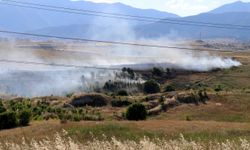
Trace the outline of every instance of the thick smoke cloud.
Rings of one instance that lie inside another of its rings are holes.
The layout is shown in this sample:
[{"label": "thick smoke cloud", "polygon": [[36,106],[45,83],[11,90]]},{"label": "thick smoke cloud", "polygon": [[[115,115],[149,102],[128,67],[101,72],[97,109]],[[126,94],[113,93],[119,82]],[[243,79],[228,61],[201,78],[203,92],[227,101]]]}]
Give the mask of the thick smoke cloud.
[{"label": "thick smoke cloud", "polygon": [[[3,41],[0,45],[0,59],[4,59],[39,62],[47,63],[70,64],[85,66],[119,67],[128,66],[138,69],[149,69],[153,66],[159,66],[167,68],[172,68],[196,71],[208,71],[219,68],[223,69],[241,65],[241,63],[230,58],[225,58],[207,53],[195,51],[189,51],[174,49],[164,49],[144,47],[127,46],[107,44],[82,43],[66,41],[58,41],[43,42],[33,39],[30,41],[21,40]],[[94,85],[102,86],[104,82],[115,78],[115,72],[108,70],[82,69],[72,68],[40,66],[23,64],[7,63],[0,62],[1,69],[0,76],[1,85],[0,86],[0,93],[11,94],[23,96],[64,95],[70,92],[77,92],[82,91],[89,92]],[[89,28],[89,32],[92,36],[88,38],[100,40],[129,41],[140,43],[152,44],[156,45],[181,46],[192,48],[186,40],[172,41],[168,38],[174,36],[172,33],[168,36],[155,39],[149,39],[137,38],[133,29],[134,23],[122,20],[106,20],[103,18],[96,18],[93,22],[93,26]],[[56,52],[53,50],[62,50],[62,52]],[[181,39],[179,36],[174,39]],[[77,52],[72,53],[72,50]]]}]

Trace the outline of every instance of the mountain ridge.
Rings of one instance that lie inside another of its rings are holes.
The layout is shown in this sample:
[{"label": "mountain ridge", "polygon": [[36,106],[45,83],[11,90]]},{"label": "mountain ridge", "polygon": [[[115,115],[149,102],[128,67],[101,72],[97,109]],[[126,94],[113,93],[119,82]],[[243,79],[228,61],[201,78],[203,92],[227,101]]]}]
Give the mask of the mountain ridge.
[{"label": "mountain ridge", "polygon": [[[29,8],[25,8],[16,6],[11,6],[0,4],[0,18],[5,21],[0,21],[0,27],[8,30],[23,31],[34,30],[54,26],[63,26],[82,23],[83,24],[91,24],[96,19],[92,17],[94,16],[71,14],[59,12],[41,10]],[[120,3],[116,4],[106,4],[104,3],[98,4],[86,1],[81,1],[59,0],[21,0],[18,2],[38,3],[36,4],[48,5],[78,9],[90,10],[111,13],[115,13],[132,15],[145,16],[160,18],[172,18],[180,17],[174,14],[160,11],[148,9],[139,9],[126,5]],[[113,21],[114,19],[105,18],[105,19]]]},{"label": "mountain ridge", "polygon": [[220,13],[235,12],[250,12],[250,2],[247,2],[237,1],[232,3],[226,4],[217,8],[213,10],[208,12],[209,13],[218,13],[216,14]]}]

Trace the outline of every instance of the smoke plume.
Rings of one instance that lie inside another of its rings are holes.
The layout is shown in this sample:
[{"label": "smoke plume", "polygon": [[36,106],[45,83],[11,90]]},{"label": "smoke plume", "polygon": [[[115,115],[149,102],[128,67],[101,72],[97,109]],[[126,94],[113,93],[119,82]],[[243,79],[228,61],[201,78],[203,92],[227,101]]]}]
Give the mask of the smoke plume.
[{"label": "smoke plume", "polygon": [[[129,66],[138,69],[149,69],[153,66],[159,66],[167,68],[172,68],[196,71],[209,71],[215,69],[224,69],[242,65],[241,63],[231,58],[225,58],[205,52],[195,51],[190,51],[167,48],[155,48],[134,46],[114,45],[110,44],[70,42],[71,41],[62,41],[58,40],[54,41],[32,39],[30,40],[12,40],[0,42],[0,59],[4,59],[37,62],[53,64],[71,64],[79,66],[91,66],[108,67],[112,68],[117,67],[121,68],[125,66]],[[91,91],[91,87],[98,85],[102,86],[105,81],[114,79],[116,72],[109,70],[83,69],[38,65],[26,64],[10,63],[0,62],[1,66],[0,79],[1,83],[0,88],[0,93],[4,93],[25,96],[61,95],[71,92],[84,91]],[[182,39],[179,41],[172,41],[168,38],[173,36],[172,32],[169,36],[153,39],[137,38],[133,28],[135,24],[122,20],[109,19],[108,21],[103,18],[97,18],[93,21],[93,25],[89,30],[90,39],[120,41],[124,42],[128,41],[132,41],[136,43],[142,43],[158,45],[181,46],[192,48],[189,43],[177,36],[176,39]]]}]

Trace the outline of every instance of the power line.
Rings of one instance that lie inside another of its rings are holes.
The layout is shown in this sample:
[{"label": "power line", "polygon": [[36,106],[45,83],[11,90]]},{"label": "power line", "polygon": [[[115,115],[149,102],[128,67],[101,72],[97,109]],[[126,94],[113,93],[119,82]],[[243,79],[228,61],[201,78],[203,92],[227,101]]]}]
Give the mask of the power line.
[{"label": "power line", "polygon": [[28,6],[13,4],[8,3],[4,3],[0,1],[0,4],[5,5],[14,6],[18,7],[29,8],[43,10],[57,12],[59,12],[73,14],[83,15],[90,16],[104,17],[107,18],[121,19],[128,20],[133,20],[147,22],[151,22],[151,23],[155,22],[155,20],[137,19],[125,17],[111,16],[97,14],[89,13],[79,12],[75,12],[67,10],[61,10],[50,8],[45,8],[34,6]]},{"label": "power line", "polygon": [[[14,6],[28,8],[44,10],[57,12],[61,12],[66,13],[83,15],[94,16],[109,18],[120,19],[131,20],[147,22],[154,23],[174,24],[181,25],[193,26],[206,27],[216,28],[225,29],[229,29],[246,30],[250,30],[250,26],[239,25],[231,24],[223,24],[215,23],[201,22],[182,20],[166,19],[162,20],[162,18],[145,17],[139,16],[128,15],[111,13],[100,12],[96,11],[86,10],[76,9],[64,7],[60,7],[48,5],[36,4],[37,3],[20,2],[9,0],[10,4],[5,2],[9,2],[5,0],[3,0],[0,4]],[[16,5],[18,4],[23,4],[21,5]],[[33,5],[31,6],[26,6],[28,5]],[[17,4],[12,4],[15,3]],[[63,10],[58,10],[61,9]]]},{"label": "power line", "polygon": [[35,3],[25,2],[20,2],[12,0],[1,0],[7,2],[12,2],[21,4],[25,4],[38,6],[47,7],[59,9],[64,9],[74,11],[88,12],[91,13],[105,14],[107,15],[122,16],[126,17],[141,18],[153,19],[157,20],[161,20],[162,18],[151,17],[143,16],[139,16],[131,15],[116,13],[111,13],[99,11],[88,10],[84,9],[78,9],[65,7],[57,6],[48,5]]},{"label": "power line", "polygon": [[239,27],[246,28],[250,28],[250,26],[241,25],[235,24],[226,24],[216,23],[202,22],[198,21],[182,20],[172,19],[166,18],[166,19],[154,17],[142,16],[131,15],[118,13],[111,13],[107,12],[97,11],[82,9],[78,9],[66,7],[58,6],[48,5],[35,3],[25,2],[20,2],[13,0],[2,0],[2,1],[15,3],[29,5],[45,7],[60,9],[68,10],[73,11],[84,12],[93,13],[109,15],[115,16],[130,17],[134,18],[153,19],[155,21],[165,20],[172,21],[180,22],[204,24],[214,25],[229,26]]},{"label": "power line", "polygon": [[[97,43],[110,44],[119,45],[130,46],[147,47],[152,48],[169,49],[187,50],[192,51],[218,51],[215,49],[199,49],[195,48],[181,47],[176,46],[160,45],[154,45],[138,43],[127,42],[113,41],[96,40],[90,39],[79,38],[67,37],[51,35],[40,34],[28,33],[24,32],[8,31],[4,30],[0,30],[0,33],[12,34],[19,35],[31,36],[35,37],[50,38],[61,39],[65,40],[69,40],[85,42]],[[233,52],[226,50],[228,51],[223,50],[225,51],[219,51],[222,52]],[[82,52],[74,51],[72,52],[80,53]],[[59,51],[63,51],[61,50],[56,50]]]},{"label": "power line", "polygon": [[91,69],[106,70],[120,71],[122,69],[118,68],[114,68],[110,67],[111,68],[106,67],[102,67],[86,66],[76,65],[66,64],[50,63],[37,62],[31,61],[26,61],[16,60],[0,59],[0,62],[7,63],[11,63],[24,64],[28,65],[26,64],[33,65],[42,65],[46,66],[59,67],[74,68],[78,68]]}]

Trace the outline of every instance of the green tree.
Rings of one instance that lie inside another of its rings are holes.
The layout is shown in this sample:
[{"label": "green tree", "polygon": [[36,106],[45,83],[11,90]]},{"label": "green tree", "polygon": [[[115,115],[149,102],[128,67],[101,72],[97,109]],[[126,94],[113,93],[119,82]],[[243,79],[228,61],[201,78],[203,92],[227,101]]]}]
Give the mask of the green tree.
[{"label": "green tree", "polygon": [[175,88],[171,85],[166,85],[164,89],[165,92],[170,92],[175,91]]},{"label": "green tree", "polygon": [[31,111],[27,110],[24,110],[20,112],[19,117],[19,125],[22,126],[27,126],[29,123],[31,119],[31,115],[32,117]]},{"label": "green tree", "polygon": [[1,100],[0,103],[0,113],[2,113],[6,111],[6,109],[3,104]]},{"label": "green tree", "polygon": [[8,129],[16,127],[18,124],[17,118],[15,113],[13,112],[4,112],[0,114],[0,129]]},{"label": "green tree", "polygon": [[152,71],[152,74],[155,76],[161,77],[163,74],[164,73],[162,69],[160,68],[154,67]]},{"label": "green tree", "polygon": [[117,95],[120,96],[128,96],[129,95],[127,91],[125,90],[122,90],[118,91]]},{"label": "green tree", "polygon": [[160,87],[159,83],[158,83],[154,80],[150,80],[144,83],[144,92],[150,94],[156,93],[160,92]]},{"label": "green tree", "polygon": [[136,103],[138,104],[134,104],[130,106],[129,106],[126,112],[126,118],[129,120],[137,120],[135,121],[141,120],[145,120],[147,116],[147,111],[144,105],[140,104]]}]

